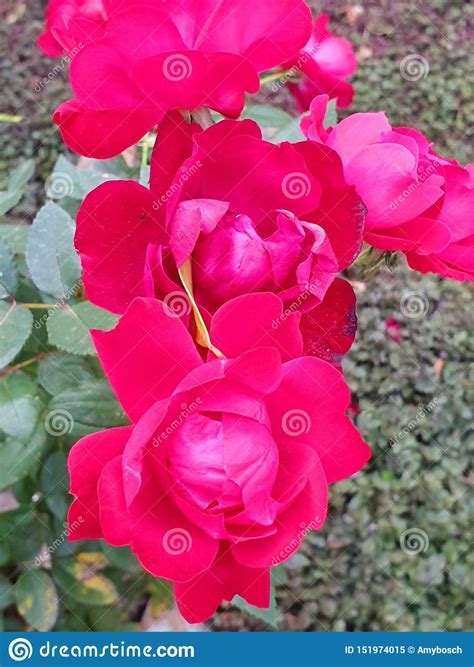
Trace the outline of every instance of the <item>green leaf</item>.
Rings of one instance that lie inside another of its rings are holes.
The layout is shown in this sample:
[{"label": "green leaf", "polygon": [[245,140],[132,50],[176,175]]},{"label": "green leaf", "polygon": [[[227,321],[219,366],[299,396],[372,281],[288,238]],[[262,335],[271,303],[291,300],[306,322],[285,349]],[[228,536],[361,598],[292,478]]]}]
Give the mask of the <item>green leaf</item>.
[{"label": "green leaf", "polygon": [[36,384],[25,373],[15,372],[0,379],[0,429],[13,438],[25,441],[32,433],[36,425],[41,405],[40,401],[36,395]]},{"label": "green leaf", "polygon": [[101,184],[108,181],[129,178],[129,173],[122,158],[117,158],[106,160],[88,160],[87,163],[74,164],[65,157],[61,155],[56,162],[52,173],[46,183],[47,196],[53,199],[59,199],[68,198],[82,201],[89,192]]},{"label": "green leaf", "polygon": [[270,105],[248,105],[244,110],[241,118],[248,118],[253,120],[264,127],[274,127],[280,129],[286,125],[292,120],[291,116],[280,108]]},{"label": "green leaf", "polygon": [[284,127],[272,136],[270,140],[273,143],[289,142],[292,143],[300,142],[306,140],[300,128],[301,117],[297,118],[293,119]]},{"label": "green leaf", "polygon": [[41,360],[38,365],[38,381],[51,396],[55,396],[65,390],[78,386],[82,383],[95,380],[94,374],[88,366],[86,361],[76,356],[72,356],[68,354],[58,354]]},{"label": "green leaf", "polygon": [[0,470],[0,491],[14,484],[32,472],[40,464],[40,457],[47,443],[47,435],[41,420],[37,425],[31,436],[24,442],[15,438],[8,437],[4,440],[0,442],[0,459],[2,463]]},{"label": "green leaf", "polygon": [[145,187],[149,187],[151,169],[149,165],[141,165],[140,169],[139,178],[139,184],[144,186]]},{"label": "green leaf", "polygon": [[79,437],[106,428],[125,425],[128,423],[120,406],[113,392],[105,381],[96,381],[83,384],[76,388],[65,390],[55,397],[49,404],[50,414],[56,411],[69,421],[70,427],[69,432],[71,436]]},{"label": "green leaf", "polygon": [[68,352],[78,355],[91,355],[96,353],[90,335],[90,329],[111,330],[118,321],[118,316],[112,314],[93,305],[89,302],[83,302],[72,306],[67,306],[52,313],[47,321],[48,336],[50,344]]},{"label": "green leaf", "polygon": [[0,301],[0,368],[3,368],[11,362],[21,350],[29,337],[33,326],[33,317],[30,311],[26,308]]},{"label": "green leaf", "polygon": [[278,612],[276,604],[276,585],[280,583],[282,579],[281,567],[274,567],[271,571],[271,582],[270,605],[268,609],[261,609],[247,603],[244,599],[239,596],[235,596],[231,603],[244,612],[250,614],[256,618],[276,628]]},{"label": "green leaf", "polygon": [[53,171],[46,184],[47,195],[52,199],[59,199],[68,198],[82,201],[91,190],[105,182],[130,177],[122,158],[103,160],[90,160],[85,164],[78,166],[69,161],[65,156],[60,156],[55,165]]},{"label": "green leaf", "polygon": [[0,215],[4,214],[18,204],[24,193],[24,189],[27,182],[31,177],[34,171],[34,162],[31,160],[27,160],[18,166],[11,174],[8,180],[7,189],[3,191],[0,191]]},{"label": "green leaf", "polygon": [[73,244],[75,225],[68,214],[53,202],[48,202],[38,213],[31,228],[28,238],[26,250],[26,261],[34,284],[42,291],[59,299],[66,299],[71,297],[77,289],[80,280],[81,272],[80,261]]},{"label": "green leaf", "polygon": [[8,562],[10,557],[8,551],[5,546],[6,545],[0,545],[0,566],[5,566]]},{"label": "green leaf", "polygon": [[271,131],[266,136],[271,136],[289,125],[293,120],[291,116],[282,110],[280,108],[268,105],[248,105],[244,110],[242,118],[248,118],[258,123],[263,128]]},{"label": "green leaf", "polygon": [[80,554],[78,558],[64,558],[56,562],[53,570],[54,576],[60,588],[64,590],[65,594],[79,603],[91,606],[110,606],[119,601],[119,595],[115,586],[112,581],[101,574],[98,574],[94,565],[80,562]]},{"label": "green leaf", "polygon": [[13,591],[12,587],[10,583],[6,577],[0,575],[0,611],[6,608],[13,603]]},{"label": "green leaf", "polygon": [[85,196],[92,190],[105,182],[122,179],[128,176],[127,172],[123,167],[124,163],[122,159],[110,159],[108,160],[90,160],[86,169],[77,169],[76,171],[78,180]]},{"label": "green leaf", "polygon": [[29,625],[32,628],[38,631],[45,632],[50,631],[54,626],[58,616],[59,606],[59,602],[56,588],[52,579],[47,573],[41,570],[32,570],[23,574],[16,582],[14,588],[14,595],[17,607],[19,612]]},{"label": "green leaf", "polygon": [[0,238],[10,247],[11,251],[14,255],[25,253],[28,233],[30,229],[30,225],[22,224],[1,223],[0,226]]},{"label": "green leaf", "polygon": [[18,563],[32,559],[38,554],[47,537],[46,516],[37,514],[28,507],[21,506],[16,510],[0,513],[0,533],[2,536],[2,547],[7,553],[8,562]]},{"label": "green leaf", "polygon": [[52,453],[43,464],[40,475],[40,487],[44,495],[44,499],[51,513],[59,519],[64,519],[69,503],[66,497],[69,489],[69,480],[67,468],[67,458],[65,454],[57,451]]},{"label": "green leaf", "polygon": [[65,156],[61,155],[56,162],[52,172],[46,183],[46,193],[49,198],[54,199],[60,199],[67,196],[79,200],[83,200],[86,194],[83,190],[79,182],[76,166],[68,160]]},{"label": "green leaf", "polygon": [[16,289],[18,281],[18,276],[16,267],[13,259],[13,255],[9,246],[0,238],[0,298],[3,298],[14,293]]},{"label": "green leaf", "polygon": [[261,609],[247,603],[244,599],[239,596],[235,596],[231,603],[244,612],[251,615],[269,625],[276,627],[277,616],[276,603],[274,595],[272,595],[271,600],[270,607],[266,609]]},{"label": "green leaf", "polygon": [[8,181],[8,190],[24,189],[25,186],[32,176],[34,172],[35,164],[33,160],[29,159],[22,163],[17,167],[13,171],[10,175]]},{"label": "green leaf", "polygon": [[137,559],[129,547],[113,547],[102,541],[101,547],[104,554],[107,558],[112,566],[129,573],[136,573],[140,571],[140,567]]},{"label": "green leaf", "polygon": [[23,192],[20,190],[11,190],[7,191],[0,191],[0,215],[3,215],[17,205],[23,196]]},{"label": "green leaf", "polygon": [[330,127],[334,127],[337,123],[338,119],[337,120],[336,99],[332,99],[328,101],[325,117],[322,125],[326,128]]}]

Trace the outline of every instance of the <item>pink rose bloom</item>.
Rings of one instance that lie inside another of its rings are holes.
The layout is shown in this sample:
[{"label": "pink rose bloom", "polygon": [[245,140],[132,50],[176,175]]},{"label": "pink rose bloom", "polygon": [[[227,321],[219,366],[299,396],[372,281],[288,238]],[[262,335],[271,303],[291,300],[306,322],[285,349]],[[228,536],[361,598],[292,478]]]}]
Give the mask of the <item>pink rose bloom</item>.
[{"label": "pink rose bloom", "polygon": [[104,32],[85,45],[71,63],[70,80],[76,98],[61,105],[54,114],[54,120],[60,128],[64,141],[74,151],[82,155],[103,158],[114,156],[136,142],[159,122],[165,112],[176,108],[192,110],[205,106],[236,119],[243,109],[246,92],[255,93],[259,88],[259,72],[275,67],[295,56],[307,40],[311,30],[311,12],[303,0],[261,0],[257,5],[249,0],[165,0],[158,3],[148,0],[104,0],[107,19]]},{"label": "pink rose bloom", "polygon": [[354,188],[345,183],[339,158],[332,150],[309,142],[275,145],[262,141],[260,128],[252,121],[224,121],[204,131],[186,123],[179,113],[167,117],[160,130],[152,158],[150,190],[131,181],[108,182],[95,189],[85,200],[78,214],[75,244],[82,260],[84,285],[89,299],[99,306],[121,314],[136,296],[148,296],[166,300],[168,295],[184,290],[176,268],[191,260],[194,295],[199,305],[210,314],[228,300],[249,292],[274,291],[288,304],[296,301],[304,312],[320,304],[337,273],[351,264],[361,247],[364,210]]},{"label": "pink rose bloom", "polygon": [[385,322],[385,330],[392,340],[399,343],[401,339],[401,328],[399,323],[392,317],[388,317]]},{"label": "pink rose bloom", "polygon": [[311,357],[301,357],[302,343],[296,314],[290,315],[276,330],[271,323],[282,316],[283,304],[277,296],[266,293],[239,297],[222,307],[212,319],[211,339],[226,357],[204,363],[182,321],[161,301],[137,298],[112,332],[95,332],[93,336],[102,365],[133,425],[108,430],[85,437],[72,448],[69,459],[72,493],[76,498],[68,513],[74,539],[103,539],[115,546],[130,545],[143,567],[155,576],[172,580],[180,612],[189,622],[200,622],[212,615],[223,599],[230,600],[238,594],[257,607],[269,606],[270,568],[288,558],[298,547],[307,531],[321,529],[327,513],[328,485],[348,477],[360,470],[370,458],[370,450],[346,415],[351,396],[340,372],[325,362]]},{"label": "pink rose bloom", "polygon": [[46,13],[46,29],[38,39],[38,44],[43,53],[47,56],[55,58],[74,53],[77,49],[81,49],[85,44],[98,39],[103,36],[105,28],[106,14],[103,0],[50,0]]},{"label": "pink rose bloom", "polygon": [[[464,168],[454,162],[441,167],[444,174],[444,196],[429,210],[424,213],[419,219],[419,226],[431,230],[441,225],[447,230],[448,242],[441,248],[423,253],[418,250],[406,252],[408,264],[414,269],[423,273],[433,272],[447,278],[463,281],[474,282],[474,166],[469,164]],[[375,244],[379,240],[374,236]]]},{"label": "pink rose bloom", "polygon": [[345,80],[351,76],[357,71],[357,63],[352,44],[347,40],[336,36],[328,30],[329,16],[321,15],[314,22],[311,38],[298,56],[286,64],[286,68],[290,69],[294,68],[296,77],[301,72],[304,76],[300,82],[288,82],[288,86],[296,101],[300,112],[307,111],[315,95],[326,94],[331,99],[337,99],[337,108],[344,108],[351,105],[354,94],[354,87]]},{"label": "pink rose bloom", "polygon": [[434,272],[448,278],[472,281],[474,270],[474,183],[472,166],[463,167],[434,153],[427,139],[419,132],[410,128],[392,128],[384,113],[356,113],[339,122],[335,128],[324,128],[323,121],[328,97],[321,96],[314,99],[310,115],[302,120],[302,129],[306,136],[313,141],[322,143],[334,149],[341,157],[347,182],[355,185],[367,208],[364,239],[371,245],[382,250],[404,252],[411,267],[422,272]]}]

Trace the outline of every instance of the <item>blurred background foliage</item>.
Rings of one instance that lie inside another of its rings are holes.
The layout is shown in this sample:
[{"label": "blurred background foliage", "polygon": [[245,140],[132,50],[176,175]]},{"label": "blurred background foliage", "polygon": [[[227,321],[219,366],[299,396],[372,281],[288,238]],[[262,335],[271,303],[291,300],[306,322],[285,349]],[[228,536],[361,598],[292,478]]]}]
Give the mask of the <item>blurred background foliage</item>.
[{"label": "blurred background foliage", "polygon": [[[474,442],[472,427],[474,339],[472,289],[464,285],[410,273],[401,260],[395,268],[384,267],[368,285],[352,274],[358,295],[359,332],[357,342],[344,365],[353,394],[352,416],[375,452],[369,467],[355,478],[332,487],[330,517],[323,530],[308,536],[301,550],[278,572],[276,613],[262,621],[227,605],[210,623],[214,630],[443,630],[473,629],[468,604],[473,592],[470,513],[474,475],[470,467]],[[112,549],[101,543],[68,543],[65,522],[67,503],[66,454],[80,435],[123,422],[122,412],[104,383],[95,357],[78,347],[89,324],[111,326],[101,315],[81,305],[80,317],[64,320],[64,312],[36,310],[14,313],[25,336],[15,354],[3,364],[14,372],[0,371],[0,615],[3,629],[118,630],[139,628],[146,608],[148,618],[159,619],[171,600],[169,587],[144,573],[127,549]],[[354,79],[356,98],[350,111],[386,110],[393,125],[414,125],[434,141],[437,150],[464,163],[470,159],[474,115],[472,57],[472,5],[461,1],[399,2],[395,0],[356,2],[331,0],[314,4],[317,10],[330,13],[332,30],[354,42],[361,64]],[[50,302],[55,285],[45,289],[37,270],[41,258],[25,257],[28,227],[45,201],[45,181],[65,149],[50,117],[55,106],[69,96],[66,64],[42,58],[35,44],[46,4],[35,0],[4,0],[1,9],[0,40],[4,49],[0,73],[3,102],[0,113],[15,117],[13,122],[0,122],[0,189],[13,207],[1,215],[0,258],[9,271],[7,285],[21,302]],[[75,192],[59,203],[73,217],[82,194],[103,178],[140,176],[132,155],[127,168],[121,161],[71,172]],[[407,82],[400,74],[400,60],[413,52],[423,55],[429,62],[430,73],[419,81]],[[73,415],[73,425],[60,436],[44,429],[45,417],[58,409]],[[418,294],[424,305],[420,315],[412,318],[400,305],[405,294]],[[259,97],[266,104],[281,104],[292,114],[291,100],[284,90],[273,96],[267,89]],[[407,548],[402,535],[416,530],[423,540],[419,548]],[[80,291],[66,297],[73,314],[84,298]],[[9,354],[15,351],[14,343],[5,338]],[[36,363],[15,367],[39,355]],[[39,83],[50,72],[55,72],[45,85]],[[26,158],[34,158],[34,165],[25,167]]]}]

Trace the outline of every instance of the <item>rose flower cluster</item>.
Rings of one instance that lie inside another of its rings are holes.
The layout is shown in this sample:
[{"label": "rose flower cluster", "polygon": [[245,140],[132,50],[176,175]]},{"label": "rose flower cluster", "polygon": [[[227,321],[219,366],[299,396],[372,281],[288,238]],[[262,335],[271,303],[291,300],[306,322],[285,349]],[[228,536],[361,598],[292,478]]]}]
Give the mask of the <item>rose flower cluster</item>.
[{"label": "rose flower cluster", "polygon": [[[347,415],[351,397],[340,364],[356,334],[355,295],[349,282],[339,275],[356,261],[364,242],[384,251],[402,251],[413,268],[457,279],[473,279],[473,171],[436,155],[427,140],[414,129],[392,128],[383,113],[354,114],[329,129],[324,122],[329,97],[346,107],[354,94],[347,80],[357,64],[350,44],[328,32],[326,16],[313,21],[304,0],[102,0],[51,0],[40,47],[51,58],[74,52],[69,75],[75,98],[62,104],[53,115],[68,146],[81,155],[105,158],[117,155],[152,131],[155,137],[148,188],[133,181],[110,181],[99,186],[85,198],[77,217],[75,245],[82,262],[85,291],[90,302],[121,316],[115,330],[91,333],[104,371],[130,420],[130,425],[88,435],[74,446],[68,459],[73,501],[68,520],[77,527],[73,539],[103,539],[115,546],[129,545],[147,572],[172,581],[181,614],[192,623],[208,619],[223,601],[238,595],[257,607],[270,606],[270,569],[290,558],[309,530],[319,530],[326,520],[329,486],[362,470],[371,451]],[[298,69],[297,81],[288,82],[302,110],[312,107],[302,122],[303,142],[269,144],[253,120],[239,120],[247,95],[260,88],[259,74],[274,68]],[[225,117],[214,124],[209,109]]]}]

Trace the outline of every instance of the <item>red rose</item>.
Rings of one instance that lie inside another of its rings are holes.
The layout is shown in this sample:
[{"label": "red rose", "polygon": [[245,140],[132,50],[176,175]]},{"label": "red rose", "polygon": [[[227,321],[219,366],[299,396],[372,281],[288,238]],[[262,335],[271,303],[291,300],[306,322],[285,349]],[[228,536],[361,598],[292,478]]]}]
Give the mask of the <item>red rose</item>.
[{"label": "red rose", "polygon": [[44,54],[53,58],[63,56],[67,54],[75,54],[87,43],[102,38],[105,29],[106,19],[106,13],[103,0],[50,0],[46,13],[46,29],[38,39],[38,44]]},{"label": "red rose", "polygon": [[278,297],[267,293],[240,297],[220,308],[212,320],[211,339],[226,357],[204,363],[182,321],[159,300],[136,299],[111,333],[96,332],[94,338],[98,354],[111,383],[134,425],[86,436],[73,447],[69,460],[72,493],[77,497],[69,511],[69,521],[80,526],[74,533],[74,539],[104,538],[114,546],[130,545],[144,567],[155,576],[173,580],[179,609],[187,620],[197,622],[207,619],[224,599],[231,600],[237,593],[259,608],[269,605],[269,568],[287,559],[295,551],[308,530],[321,528],[326,517],[328,485],[354,474],[368,461],[370,450],[345,414],[351,397],[340,372],[322,360],[301,356],[302,342],[296,314],[290,315],[275,329],[271,323],[281,317],[283,305]]},{"label": "red rose", "polygon": [[[286,305],[309,314],[323,300],[337,273],[353,261],[360,249],[364,210],[353,188],[345,183],[339,158],[333,151],[309,142],[276,146],[262,140],[258,126],[251,121],[224,121],[204,131],[188,125],[177,112],[169,116],[161,128],[152,158],[150,190],[131,181],[108,182],[98,187],[86,198],[78,214],[75,244],[82,260],[84,284],[89,300],[113,312],[122,313],[136,296],[148,296],[168,300],[184,290],[176,269],[191,258],[194,296],[202,310],[211,314],[230,298],[251,292],[270,291],[280,294]],[[348,287],[342,296],[325,302],[335,309],[332,323],[354,335],[352,290]]]},{"label": "red rose", "polygon": [[297,54],[308,38],[311,30],[311,13],[303,0],[260,0],[257,6],[250,0],[166,0],[160,2],[109,0],[105,3],[107,18],[104,35],[89,41],[71,63],[70,80],[76,98],[60,106],[53,117],[70,149],[83,155],[104,158],[114,156],[136,142],[162,118],[164,112],[176,108],[192,110],[204,105],[231,117],[238,117],[244,105],[246,92],[255,93],[259,87],[258,73],[279,65]]},{"label": "red rose", "polygon": [[297,82],[288,82],[288,86],[296,101],[300,112],[307,111],[315,95],[326,94],[331,99],[336,98],[338,108],[344,108],[351,105],[354,94],[354,87],[345,80],[352,76],[357,68],[357,62],[352,45],[348,40],[336,36],[328,30],[329,16],[321,15],[314,22],[311,38],[298,56],[286,64],[286,67],[298,77],[301,72],[304,76]]},{"label": "red rose", "polygon": [[302,120],[302,128],[308,139],[323,143],[336,151],[342,159],[346,181],[355,185],[367,208],[364,240],[372,246],[387,251],[401,251],[406,254],[409,266],[422,272],[434,272],[448,278],[472,281],[474,272],[474,172],[471,164],[464,168],[454,161],[448,160],[434,153],[427,139],[419,132],[411,128],[392,128],[384,113],[356,113],[341,121],[333,128],[323,128],[323,121],[327,100],[327,96],[319,96],[313,101],[310,115]]}]

